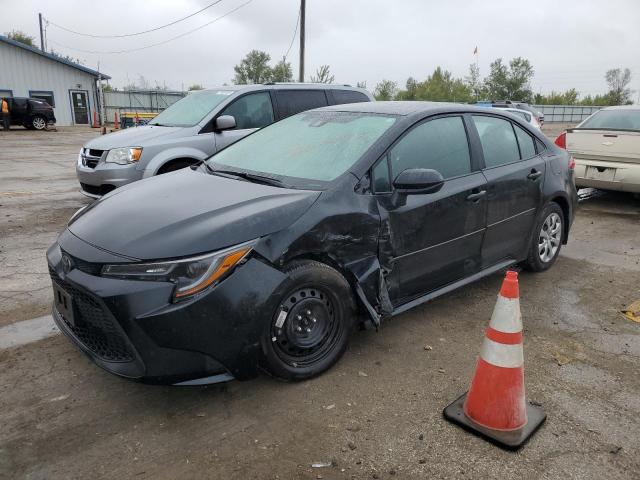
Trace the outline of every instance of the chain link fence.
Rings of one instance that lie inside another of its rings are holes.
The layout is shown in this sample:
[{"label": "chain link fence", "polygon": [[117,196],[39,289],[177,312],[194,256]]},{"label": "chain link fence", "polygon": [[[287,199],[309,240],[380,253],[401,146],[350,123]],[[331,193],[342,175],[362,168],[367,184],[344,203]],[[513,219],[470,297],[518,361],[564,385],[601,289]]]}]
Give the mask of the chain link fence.
[{"label": "chain link fence", "polygon": [[176,91],[152,91],[132,90],[130,91],[116,91],[104,92],[105,119],[107,123],[113,123],[117,112],[119,118],[121,118],[123,112],[142,113],[158,113],[182,98],[186,95],[186,92]]},{"label": "chain link fence", "polygon": [[544,122],[547,123],[555,122],[566,123],[572,123],[576,124],[587,118],[589,115],[605,107],[597,106],[586,106],[564,105],[534,105],[535,108],[544,114]]}]

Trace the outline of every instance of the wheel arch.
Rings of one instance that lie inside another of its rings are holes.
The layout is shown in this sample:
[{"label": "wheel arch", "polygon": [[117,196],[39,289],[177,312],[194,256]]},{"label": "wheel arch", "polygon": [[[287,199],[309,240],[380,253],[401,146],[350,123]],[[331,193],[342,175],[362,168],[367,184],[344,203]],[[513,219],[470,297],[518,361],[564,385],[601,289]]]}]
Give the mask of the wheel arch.
[{"label": "wheel arch", "polygon": [[568,241],[569,228],[570,222],[570,217],[571,213],[569,201],[564,197],[560,195],[556,195],[550,199],[549,203],[554,203],[558,204],[562,211],[564,216],[563,233],[563,241],[562,243],[566,245]]},{"label": "wheel arch", "polygon": [[157,175],[164,172],[162,171],[174,164],[185,162],[189,162],[191,164],[196,164],[199,160],[195,158],[186,156],[184,157],[178,157],[166,160],[165,162],[159,165],[156,169],[155,174]]},{"label": "wheel arch", "polygon": [[338,272],[346,280],[350,287],[353,301],[357,308],[358,316],[358,321],[363,322],[367,315],[367,308],[363,303],[361,298],[358,294],[356,286],[358,282],[356,276],[347,268],[331,255],[325,252],[306,252],[294,257],[287,258],[285,263],[282,266],[290,265],[295,262],[314,261],[325,264]]}]

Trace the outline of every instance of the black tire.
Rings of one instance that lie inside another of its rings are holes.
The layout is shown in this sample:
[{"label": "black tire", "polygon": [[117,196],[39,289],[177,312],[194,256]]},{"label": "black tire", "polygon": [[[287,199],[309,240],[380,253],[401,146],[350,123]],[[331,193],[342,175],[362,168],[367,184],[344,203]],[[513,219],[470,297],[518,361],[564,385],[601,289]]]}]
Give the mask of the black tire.
[{"label": "black tire", "polygon": [[178,160],[172,161],[164,165],[159,169],[157,173],[158,175],[171,172],[185,168],[194,164],[195,162],[191,160],[185,160]]},{"label": "black tire", "polygon": [[339,272],[323,263],[313,261],[293,262],[285,271],[289,277],[283,286],[284,293],[277,308],[263,332],[261,339],[263,353],[261,366],[271,374],[288,381],[298,381],[314,377],[326,371],[338,361],[344,353],[355,324],[355,305],[351,289],[347,281]]},{"label": "black tire", "polygon": [[39,115],[35,115],[31,120],[31,125],[33,129],[38,130],[43,130],[46,128],[47,124],[47,120],[43,117]]},{"label": "black tire", "polygon": [[[536,223],[535,229],[531,239],[528,256],[522,265],[527,270],[535,272],[540,272],[549,269],[556,261],[565,238],[565,217],[562,209],[557,203],[553,202],[545,207]],[[557,228],[559,229],[557,236],[548,234],[547,240],[545,243],[543,228],[546,232],[550,232],[549,227],[554,224],[552,219],[559,219],[560,224]],[[555,250],[552,249],[557,246]]]}]

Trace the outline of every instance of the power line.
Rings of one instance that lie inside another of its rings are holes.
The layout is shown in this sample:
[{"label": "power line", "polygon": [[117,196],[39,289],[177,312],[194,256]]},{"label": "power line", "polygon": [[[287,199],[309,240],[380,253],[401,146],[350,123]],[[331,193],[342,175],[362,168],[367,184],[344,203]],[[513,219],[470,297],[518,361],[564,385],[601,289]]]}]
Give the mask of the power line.
[{"label": "power line", "polygon": [[228,16],[249,4],[253,2],[253,0],[249,0],[244,3],[224,14],[196,28],[161,42],[132,49],[112,51],[97,51],[78,49],[73,47],[69,47],[51,40],[51,42],[61,47],[68,49],[91,54],[117,54],[134,52],[158,46],[163,45],[177,39],[181,38],[204,28]]},{"label": "power line", "polygon": [[197,11],[191,14],[174,21],[158,27],[143,31],[129,34],[117,35],[98,35],[79,32],[59,25],[48,19],[49,24],[68,32],[83,36],[95,38],[120,38],[136,36],[156,31],[176,24],[194,16],[210,8],[223,1],[224,0],[217,0],[212,3]]},{"label": "power line", "polygon": [[284,56],[284,61],[286,61],[286,59],[289,54],[295,40],[300,22],[301,9],[299,9],[297,18],[293,35],[289,46]]}]

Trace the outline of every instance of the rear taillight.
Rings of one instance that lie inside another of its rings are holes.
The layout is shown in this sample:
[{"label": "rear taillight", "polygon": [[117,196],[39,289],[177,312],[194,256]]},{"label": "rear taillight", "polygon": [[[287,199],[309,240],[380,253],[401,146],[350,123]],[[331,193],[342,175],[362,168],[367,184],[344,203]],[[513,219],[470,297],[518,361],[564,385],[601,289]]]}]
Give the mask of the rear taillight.
[{"label": "rear taillight", "polygon": [[574,170],[576,165],[575,161],[573,157],[569,157],[568,166],[569,170]]},{"label": "rear taillight", "polygon": [[566,149],[566,132],[567,131],[563,132],[555,139],[554,143],[561,148]]}]

